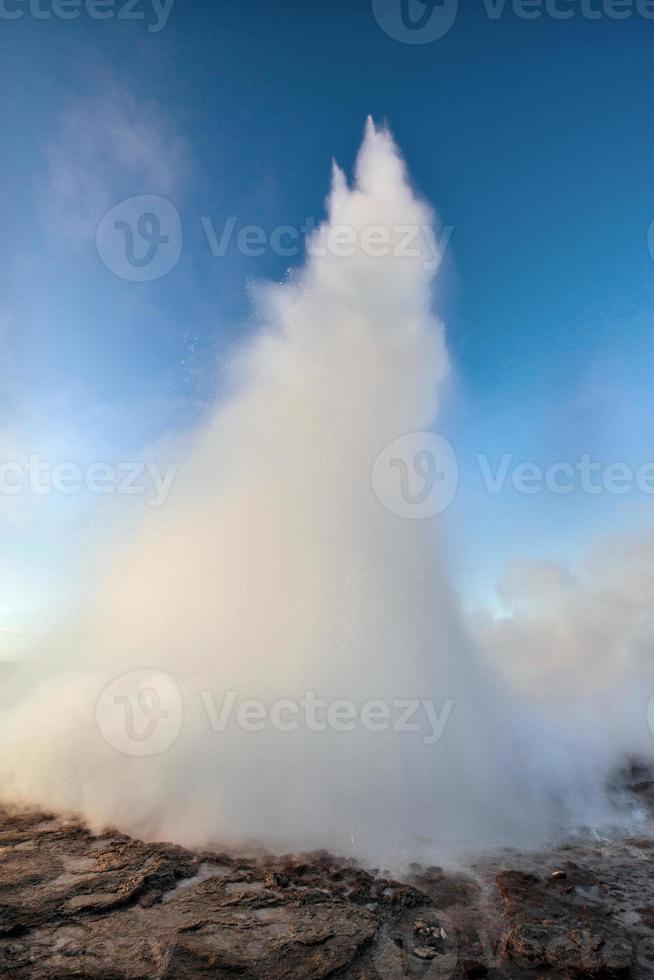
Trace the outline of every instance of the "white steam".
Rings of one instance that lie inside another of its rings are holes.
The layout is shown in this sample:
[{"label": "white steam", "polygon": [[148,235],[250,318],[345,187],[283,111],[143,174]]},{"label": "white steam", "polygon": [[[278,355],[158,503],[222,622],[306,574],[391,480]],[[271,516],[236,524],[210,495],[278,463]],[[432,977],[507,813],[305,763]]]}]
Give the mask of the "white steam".
[{"label": "white steam", "polygon": [[651,755],[654,748],[654,685],[651,668],[654,651],[654,535],[649,531],[607,539],[596,544],[577,570],[547,561],[512,561],[497,589],[504,610],[500,616],[480,612],[474,619],[474,628],[480,644],[517,694],[551,703],[584,705],[600,717],[615,753]]},{"label": "white steam", "polygon": [[[315,248],[295,282],[260,290],[261,330],[234,362],[235,394],[197,431],[167,504],[151,514],[106,570],[94,601],[71,633],[56,641],[56,668],[11,697],[0,718],[0,791],[5,799],[80,812],[97,825],[113,823],[128,831],[193,843],[255,839],[275,848],[329,847],[369,856],[410,855],[521,838],[525,841],[609,815],[601,783],[614,757],[585,723],[571,736],[556,735],[482,665],[448,580],[438,521],[407,521],[385,510],[371,491],[371,465],[385,445],[406,433],[429,429],[435,418],[448,363],[441,325],[431,317],[433,258],[426,236],[419,254],[381,256],[360,247],[348,258]],[[244,731],[236,724],[215,732],[206,711],[207,691],[218,712],[230,690],[243,699],[299,701],[310,691],[325,702],[415,699],[454,704],[440,740],[430,745],[419,732],[371,731],[358,724],[353,731]],[[372,225],[388,229],[429,227],[433,215],[414,195],[390,134],[368,125],[352,188],[335,168],[326,228],[346,226],[360,234]],[[106,685],[121,674],[143,668],[169,673],[182,692],[184,717],[178,740],[159,754],[141,758],[124,755],[107,743],[96,721],[96,703]]]}]

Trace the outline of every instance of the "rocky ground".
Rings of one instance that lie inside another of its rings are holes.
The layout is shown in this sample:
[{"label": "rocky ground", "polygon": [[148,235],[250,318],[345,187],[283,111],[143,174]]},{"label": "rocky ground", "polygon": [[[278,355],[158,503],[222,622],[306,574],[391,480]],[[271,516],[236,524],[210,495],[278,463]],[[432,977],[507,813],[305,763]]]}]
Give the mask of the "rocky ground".
[{"label": "rocky ground", "polygon": [[[654,977],[654,837],[575,841],[541,853],[500,852],[467,865],[464,873],[412,866],[408,878],[400,882],[323,853],[251,860],[214,852],[194,853],[170,844],[147,844],[114,832],[96,836],[79,823],[41,814],[0,810],[0,977],[33,978],[243,978],[317,980],[325,977],[379,980],[414,978]],[[654,803],[654,782],[648,774],[633,769],[630,786],[645,802]]]}]

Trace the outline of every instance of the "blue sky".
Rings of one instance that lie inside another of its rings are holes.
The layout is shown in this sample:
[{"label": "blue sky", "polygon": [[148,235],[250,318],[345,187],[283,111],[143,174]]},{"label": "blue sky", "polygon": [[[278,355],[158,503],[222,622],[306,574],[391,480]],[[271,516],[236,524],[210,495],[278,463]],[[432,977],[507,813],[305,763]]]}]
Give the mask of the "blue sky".
[{"label": "blue sky", "polygon": [[[434,301],[446,324],[454,374],[440,429],[456,447],[463,479],[451,513],[455,575],[467,603],[487,598],[507,559],[517,554],[573,560],[600,534],[649,523],[652,497],[644,494],[487,494],[475,454],[538,463],[578,460],[582,453],[635,466],[652,459],[654,262],[647,246],[652,219],[654,22],[636,13],[621,21],[605,13],[589,20],[576,2],[570,20],[519,17],[508,4],[500,17],[488,17],[488,4],[466,4],[445,36],[426,44],[404,44],[382,30],[369,0],[316,4],[177,0],[163,29],[149,30],[156,18],[147,0],[134,7],[145,19],[93,19],[83,7],[77,20],[34,16],[28,4],[7,0],[2,10],[22,11],[15,19],[0,18],[2,160],[0,249],[0,438],[3,460],[33,451],[53,460],[124,460],[183,429],[221,392],[227,354],[253,329],[250,286],[261,277],[280,281],[302,256],[244,255],[231,245],[223,256],[212,255],[201,218],[210,219],[219,233],[228,217],[269,230],[322,217],[332,157],[350,168],[367,114],[390,124],[418,188],[453,230]],[[22,629],[35,629],[83,588],[85,552],[112,504],[94,497],[38,498],[0,500],[4,544],[0,583],[0,641],[11,647]],[[106,211],[130,195],[164,195],[180,213],[185,244],[175,269],[154,282],[130,282],[110,273],[97,254],[96,229]]]}]

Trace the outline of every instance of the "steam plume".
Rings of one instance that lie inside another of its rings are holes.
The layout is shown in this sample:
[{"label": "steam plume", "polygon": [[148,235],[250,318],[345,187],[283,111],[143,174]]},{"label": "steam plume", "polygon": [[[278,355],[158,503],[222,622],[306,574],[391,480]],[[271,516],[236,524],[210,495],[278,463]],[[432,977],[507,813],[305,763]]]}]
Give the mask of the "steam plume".
[{"label": "steam plume", "polygon": [[[149,516],[105,571],[95,598],[68,636],[57,639],[53,667],[35,685],[11,693],[0,722],[0,787],[4,798],[80,812],[97,825],[113,823],[131,832],[194,844],[254,838],[273,848],[328,847],[367,855],[404,855],[517,839],[529,840],[609,814],[601,783],[611,757],[601,739],[579,742],[550,730],[483,665],[461,615],[447,575],[438,521],[406,521],[385,510],[372,493],[370,475],[374,459],[391,440],[433,425],[448,365],[442,326],[431,316],[433,259],[423,235],[416,255],[370,254],[360,246],[347,258],[315,246],[296,281],[259,290],[260,331],[233,362],[235,393],[194,433],[169,503]],[[351,732],[211,730],[201,692],[209,692],[218,711],[229,690],[244,698],[301,700],[309,690],[325,701],[419,699],[453,706],[441,739],[426,745],[421,733],[373,732],[359,726]],[[326,224],[318,234],[316,246],[338,225],[355,229],[357,243],[368,226],[425,228],[433,222],[429,208],[415,197],[392,137],[369,122],[351,186],[335,167]],[[142,667],[169,673],[182,692],[184,719],[180,735],[167,750],[146,759],[121,755],[106,741],[96,722],[96,701],[111,679]]]}]

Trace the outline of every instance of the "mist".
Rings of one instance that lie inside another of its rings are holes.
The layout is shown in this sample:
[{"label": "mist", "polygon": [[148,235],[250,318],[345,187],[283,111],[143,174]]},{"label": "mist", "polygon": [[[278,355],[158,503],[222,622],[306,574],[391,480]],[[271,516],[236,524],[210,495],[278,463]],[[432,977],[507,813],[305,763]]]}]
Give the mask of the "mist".
[{"label": "mist", "polygon": [[517,695],[569,710],[571,702],[578,713],[582,707],[599,718],[616,754],[651,757],[654,717],[651,660],[654,647],[653,584],[654,539],[650,530],[605,536],[594,544],[575,566],[543,560],[515,560],[510,562],[496,588],[502,612],[478,611],[470,623],[480,646]]},{"label": "mist", "polygon": [[[566,613],[556,630],[543,618],[466,621],[448,573],[446,517],[412,521],[390,511],[374,492],[371,477],[376,458],[396,439],[435,428],[450,368],[443,325],[434,317],[433,238],[417,233],[410,254],[363,247],[368,229],[432,229],[435,215],[414,193],[392,136],[369,121],[351,185],[335,166],[325,222],[315,235],[302,269],[282,284],[256,287],[256,330],[231,360],[229,394],[189,435],[170,496],[110,551],[99,550],[93,595],[69,628],[48,639],[37,669],[4,688],[0,718],[0,792],[4,800],[80,814],[95,827],[113,826],[143,837],[191,844],[256,842],[275,851],[322,847],[379,860],[404,860],[517,841],[526,844],[624,819],[605,790],[607,779],[633,741],[627,733],[616,748],[596,689],[576,704],[569,687],[592,660],[594,606],[583,589],[573,588],[575,609],[582,598],[590,618],[580,622],[556,585],[552,614]],[[231,691],[236,702],[301,703],[309,692],[321,702],[384,703],[395,720],[398,702],[419,702],[410,730],[306,726],[284,731],[266,722],[255,732],[231,719],[220,728],[220,711]],[[158,705],[180,722],[172,743],[149,755],[119,750],[115,742],[129,702],[147,712]],[[350,228],[351,255],[330,246],[330,234]],[[120,678],[121,703],[103,695]],[[531,665],[515,666],[526,647]]]}]

